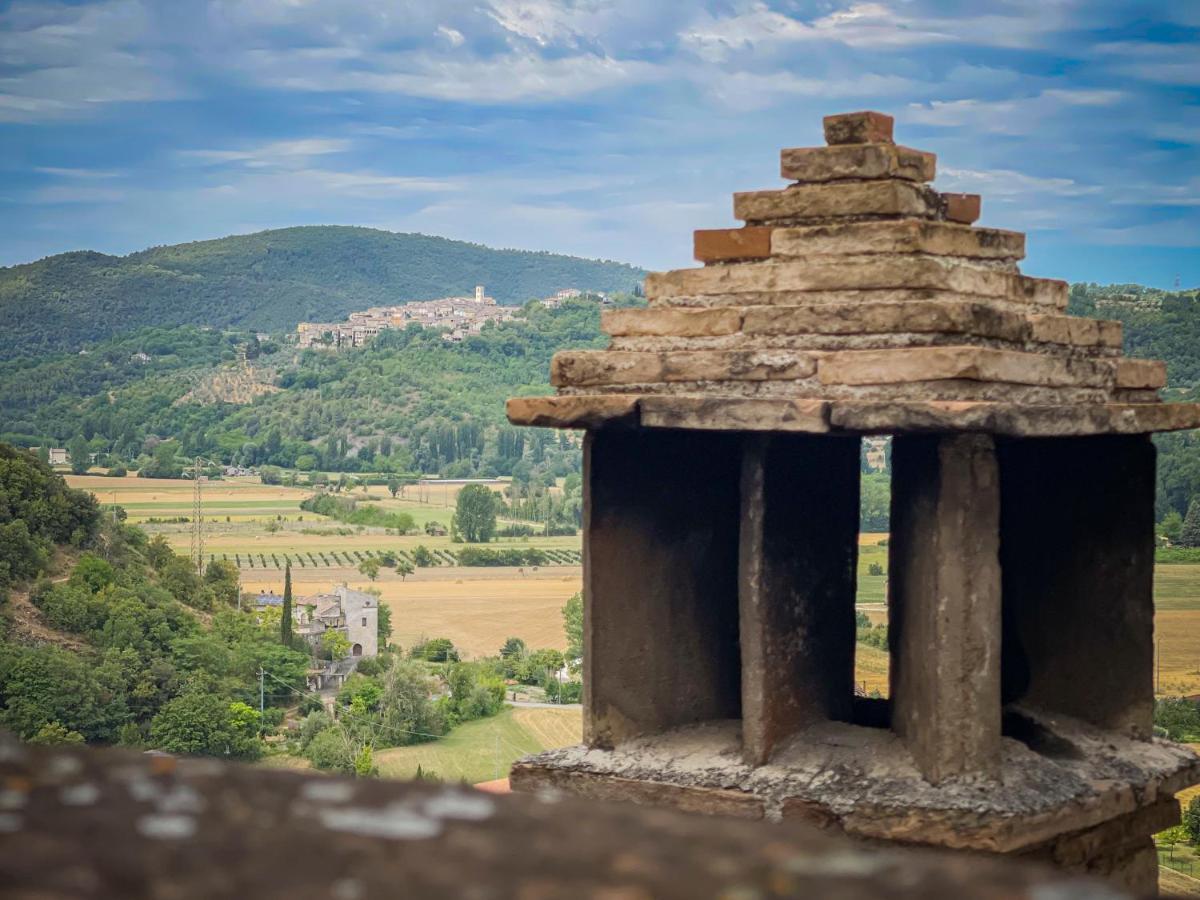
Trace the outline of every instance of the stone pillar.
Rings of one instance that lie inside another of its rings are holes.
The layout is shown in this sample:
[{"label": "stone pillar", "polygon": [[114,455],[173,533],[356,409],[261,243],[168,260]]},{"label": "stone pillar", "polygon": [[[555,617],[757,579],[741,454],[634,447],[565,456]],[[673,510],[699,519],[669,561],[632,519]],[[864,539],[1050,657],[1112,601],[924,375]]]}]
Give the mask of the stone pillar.
[{"label": "stone pillar", "polygon": [[1139,738],[1150,737],[1153,711],[1153,601],[1155,449],[1148,435],[1075,438],[1003,440],[998,444],[1002,493],[1001,548],[1004,599],[1003,662],[1003,700],[1073,717]]},{"label": "stone pillar", "polygon": [[889,565],[892,728],[905,740],[923,777],[934,783],[960,773],[992,771],[998,764],[1001,729],[1000,672],[1000,567],[998,553],[1000,506],[999,482],[993,440],[981,433],[937,436],[897,436],[894,441]]},{"label": "stone pillar", "polygon": [[749,764],[762,765],[785,738],[814,721],[851,718],[855,637],[854,616],[859,508],[859,439],[821,436],[746,435],[741,477],[741,514],[739,599],[742,670],[743,755]]},{"label": "stone pillar", "polygon": [[584,739],[589,746],[610,748],[630,738],[696,722],[740,718],[740,659],[738,641],[738,549],[741,436],[734,433],[610,428],[589,432],[584,443],[584,594],[585,606]]}]

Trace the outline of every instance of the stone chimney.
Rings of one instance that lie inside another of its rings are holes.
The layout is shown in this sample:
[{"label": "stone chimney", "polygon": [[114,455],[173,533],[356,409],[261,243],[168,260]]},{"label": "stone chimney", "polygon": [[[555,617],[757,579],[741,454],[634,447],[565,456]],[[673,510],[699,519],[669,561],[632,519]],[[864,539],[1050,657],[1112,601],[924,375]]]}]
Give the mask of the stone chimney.
[{"label": "stone chimney", "polygon": [[[1023,234],[971,226],[981,213],[979,196],[936,192],[934,155],[893,144],[891,117],[867,111],[825,118],[826,147],[783,150],[784,189],[735,194],[734,211],[743,228],[695,232],[695,254],[704,267],[648,276],[648,308],[605,311],[608,350],[559,352],[551,365],[557,396],[509,400],[513,424],[584,429],[585,746],[533,756],[513,768],[515,788],[544,786],[755,818],[803,818],[853,836],[1036,857],[1152,892],[1157,863],[1150,834],[1179,821],[1174,791],[1200,780],[1200,760],[1185,747],[1152,738],[1152,593],[1155,456],[1149,433],[1200,426],[1200,404],[1162,404],[1163,363],[1122,357],[1120,323],[1067,316],[1068,284],[1020,274]],[[893,435],[889,589],[890,688],[887,700],[856,697],[853,680],[861,435]]]}]

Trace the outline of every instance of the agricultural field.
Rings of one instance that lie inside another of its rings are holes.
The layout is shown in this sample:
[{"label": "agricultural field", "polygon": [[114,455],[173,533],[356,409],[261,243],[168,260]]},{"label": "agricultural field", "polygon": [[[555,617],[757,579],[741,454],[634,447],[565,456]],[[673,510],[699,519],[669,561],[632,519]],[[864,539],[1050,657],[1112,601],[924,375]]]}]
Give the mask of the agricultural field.
[{"label": "agricultural field", "polygon": [[[420,569],[403,580],[387,569],[373,585],[355,569],[293,569],[293,587],[298,597],[327,590],[331,585],[344,582],[358,589],[376,588],[392,611],[393,642],[408,648],[424,637],[448,637],[466,659],[495,655],[508,636],[521,637],[530,647],[566,649],[561,610],[567,600],[581,589],[581,570],[577,565],[520,570],[508,567],[452,567]],[[243,588],[249,592],[282,591],[283,572],[258,573],[243,571]]]},{"label": "agricultural field", "polygon": [[[299,503],[313,493],[311,489],[261,485],[257,478],[234,478],[202,484],[205,559],[228,559],[248,574],[259,570],[280,571],[289,560],[294,569],[355,569],[368,556],[388,550],[411,562],[411,551],[421,544],[433,552],[436,566],[454,565],[454,553],[461,548],[446,536],[389,534],[386,528],[350,525],[301,509]],[[67,475],[69,485],[92,491],[102,503],[122,505],[131,523],[141,525],[149,534],[162,534],[178,553],[190,552],[193,509],[193,485],[192,481]],[[373,502],[386,512],[407,512],[419,528],[432,521],[447,527],[461,484],[410,486],[394,500],[382,486],[346,495]],[[499,538],[489,546],[495,549],[536,547],[547,555],[546,566],[579,566],[580,539],[576,536]],[[344,580],[340,573],[328,572],[328,576]]]},{"label": "agricultural field", "polygon": [[[452,566],[456,546],[446,536],[390,535],[382,528],[352,527],[299,509],[310,489],[261,485],[255,477],[208,482],[203,486],[206,555],[238,562],[247,590],[281,590],[284,562],[291,557],[298,593],[315,592],[343,582],[362,587],[371,585],[356,569],[365,556],[389,550],[404,558],[420,543],[435,553],[439,566],[420,569],[402,581],[393,570],[383,569],[375,586],[393,610],[394,639],[404,647],[422,636],[448,636],[467,656],[491,655],[508,636],[520,636],[532,646],[563,647],[560,606],[581,587],[579,537],[500,539],[492,547],[537,547],[553,554],[547,565],[536,568],[471,568]],[[1157,662],[1157,691],[1163,695],[1200,693],[1200,564],[1159,564],[1155,574]],[[69,484],[93,491],[102,503],[124,505],[131,521],[166,537],[177,551],[189,552],[190,525],[160,520],[192,516],[192,485],[190,481],[67,475]],[[408,512],[420,526],[433,520],[447,526],[460,484],[409,486],[395,500],[380,486],[366,494],[386,510]],[[887,535],[881,534],[860,535],[858,602],[875,624],[886,620]],[[869,691],[886,682],[886,653],[859,646],[857,681]]]},{"label": "agricultural field", "polygon": [[[379,751],[374,757],[382,777],[408,779],[415,775],[419,766],[423,774],[435,776],[446,781],[464,781],[472,784],[506,777],[514,761],[526,755],[578,743],[582,733],[581,710],[577,707],[549,708],[508,707],[496,716],[463,724],[444,737],[428,743]],[[263,765],[282,768],[309,768],[306,759],[288,756],[274,756],[263,761]]]}]

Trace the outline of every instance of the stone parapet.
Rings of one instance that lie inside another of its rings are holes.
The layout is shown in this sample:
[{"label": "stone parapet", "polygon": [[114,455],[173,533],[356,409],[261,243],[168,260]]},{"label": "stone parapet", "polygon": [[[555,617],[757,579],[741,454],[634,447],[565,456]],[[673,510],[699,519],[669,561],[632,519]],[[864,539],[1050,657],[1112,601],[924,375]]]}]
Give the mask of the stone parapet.
[{"label": "stone parapet", "polygon": [[[554,900],[583,897],[721,898],[762,896],[840,900],[923,900],[928,897],[991,898],[1083,897],[1106,889],[1098,880],[1055,874],[1044,864],[980,860],[949,853],[865,846],[798,823],[778,825],[647,810],[634,803],[653,803],[747,819],[762,819],[761,802],[739,790],[682,790],[670,784],[600,779],[592,794],[612,798],[615,785],[631,803],[587,802],[550,788],[532,796],[494,796],[465,787],[321,777],[197,759],[150,756],[130,751],[24,747],[0,735],[0,895],[13,898],[77,898],[81,900],[243,900],[249,898],[485,897]],[[571,791],[589,796],[585,775],[572,780]],[[1104,896],[1117,900],[1127,895],[1110,890]]]}]

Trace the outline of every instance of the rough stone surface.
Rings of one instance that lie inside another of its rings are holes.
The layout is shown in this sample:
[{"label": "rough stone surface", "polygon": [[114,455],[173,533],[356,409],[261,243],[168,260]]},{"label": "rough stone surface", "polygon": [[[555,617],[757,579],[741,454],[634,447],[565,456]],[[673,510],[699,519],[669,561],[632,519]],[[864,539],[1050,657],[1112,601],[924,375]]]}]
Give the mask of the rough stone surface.
[{"label": "rough stone surface", "polygon": [[771,229],[766,227],[748,226],[737,229],[698,230],[694,232],[694,259],[703,262],[713,262],[748,259],[762,259],[771,256]]},{"label": "rough stone surface", "polygon": [[994,401],[835,400],[771,398],[747,398],[675,395],[669,396],[584,393],[550,397],[523,398],[509,406],[512,424],[568,428],[586,428],[640,423],[647,427],[690,428],[725,430],[769,430],[863,434],[922,433],[972,431],[1024,437],[1054,437],[1165,432],[1200,428],[1200,404],[1114,403],[1093,405],[1026,405]]},{"label": "rough stone surface", "polygon": [[1001,402],[871,401],[840,401],[830,403],[830,422],[834,429],[860,434],[925,433],[971,431],[1025,437],[1061,437],[1115,434],[1139,434],[1200,428],[1200,404],[1107,404],[1091,406],[1064,405],[1030,406]]},{"label": "rough stone surface", "polygon": [[732,431],[767,431],[817,433],[829,432],[828,404],[818,400],[727,400],[698,396],[645,396],[639,400],[641,425],[648,428],[667,428]]},{"label": "rough stone surface", "polygon": [[[740,666],[738,646],[737,572],[740,457],[739,436],[718,432],[661,432],[607,429],[588,433],[584,450],[584,737],[594,747],[611,747],[638,736],[708,719],[737,718],[740,714]],[[649,652],[645,642],[652,635],[670,635],[670,652]]]},{"label": "rough stone surface", "polygon": [[836,145],[874,143],[890,143],[893,139],[894,118],[874,110],[850,113],[827,116],[823,118],[823,128],[826,141],[829,145]]},{"label": "rough stone surface", "polygon": [[637,396],[601,395],[512,398],[507,401],[506,408],[507,417],[511,424],[544,427],[589,428],[636,416]]},{"label": "rough stone surface", "polygon": [[816,372],[817,363],[811,355],[785,350],[692,351],[656,353],[584,351],[562,351],[553,357],[551,382],[559,386],[633,385],[661,382],[792,379],[806,378]]},{"label": "rough stone surface", "polygon": [[645,281],[646,296],[653,301],[672,297],[711,294],[768,293],[781,291],[814,292],[862,290],[921,289],[987,297],[1009,298],[1039,306],[1061,307],[1067,300],[1065,283],[1028,278],[1005,270],[928,255],[898,254],[894,255],[866,254],[841,258],[819,257],[678,270],[648,275]]},{"label": "rough stone surface", "polygon": [[1030,329],[1030,339],[1037,342],[1082,346],[1096,346],[1120,349],[1122,345],[1122,324],[1117,321],[1098,320],[1074,316],[1033,314],[1028,317]]},{"label": "rough stone surface", "polygon": [[[867,846],[796,824],[776,825],[651,810],[629,803],[584,801],[550,790],[531,795],[492,796],[453,786],[327,778],[198,760],[176,760],[117,750],[26,749],[7,743],[3,775],[5,832],[0,839],[0,891],[5,897],[44,900],[212,900],[410,897],[563,900],[570,898],[726,898],[762,896],[840,900],[921,900],[936,896],[1002,900],[1090,896],[1111,900],[1124,896],[1091,879],[1063,876],[1037,864],[975,859],[959,854]],[[64,791],[87,786],[95,800],[86,806],[67,805]]]},{"label": "rough stone surface", "polygon": [[734,218],[753,224],[864,216],[914,216],[931,219],[939,217],[944,205],[939,195],[929,187],[898,179],[884,179],[871,181],[797,185],[785,189],[734,193]]},{"label": "rough stone surface", "polygon": [[1128,389],[1159,389],[1166,386],[1167,372],[1165,363],[1157,360],[1131,359],[1122,359],[1117,362],[1116,377],[1116,387]]},{"label": "rough stone surface", "polygon": [[1022,233],[992,229],[972,228],[952,223],[912,219],[895,221],[887,220],[852,222],[839,222],[803,227],[782,227],[771,231],[771,254],[778,257],[798,257],[824,255],[848,255],[872,253],[921,253],[968,258],[1014,260],[1024,258],[1025,238]]},{"label": "rough stone surface", "polygon": [[953,193],[942,193],[941,197],[943,204],[943,217],[950,221],[969,225],[978,220],[981,214],[981,197],[975,194]]},{"label": "rough stone surface", "polygon": [[848,720],[851,715],[855,640],[854,599],[856,587],[860,445],[858,439],[783,435],[745,437],[741,477],[741,517],[739,571],[740,642],[742,658],[743,755],[750,764],[765,764],[782,742],[804,726],[828,719]]},{"label": "rough stone surface", "polygon": [[822,356],[818,364],[818,376],[823,384],[865,385],[955,379],[1049,386],[1079,386],[1112,387],[1114,375],[1114,363],[1104,360],[1075,359],[967,346],[963,347],[932,347],[909,349],[837,352]]},{"label": "rough stone surface", "polygon": [[972,334],[1016,342],[1024,341],[1029,331],[1024,318],[1017,314],[998,310],[987,304],[969,301],[939,301],[915,300],[905,303],[878,303],[866,301],[833,303],[802,307],[773,306],[747,307],[741,313],[741,332],[747,335],[849,334],[909,333],[947,333]]},{"label": "rough stone surface", "polygon": [[546,752],[516,763],[511,779],[515,789],[535,789],[549,771],[555,771],[559,786],[570,791],[573,774],[604,775],[691,787],[740,791],[762,800],[766,819],[780,821],[788,804],[807,804],[810,821],[823,812],[829,825],[856,837],[1005,853],[1026,852],[1155,804],[1200,779],[1200,759],[1189,748],[1163,740],[1137,741],[1060,716],[1048,721],[1032,710],[1009,710],[1034,724],[1041,741],[1001,737],[999,764],[993,777],[956,776],[933,785],[922,776],[904,742],[888,729],[833,722],[814,725],[798,733],[763,766],[751,766],[742,759],[740,722],[711,722],[634,740],[611,751],[578,747]]},{"label": "rough stone surface", "polygon": [[[669,399],[680,397],[704,397],[723,400],[750,400],[856,402],[884,401],[907,402],[911,396],[927,397],[930,401],[987,402],[1042,406],[1058,406],[1074,404],[1099,405],[1109,402],[1111,391],[1100,387],[1045,386],[958,378],[873,384],[825,384],[812,376],[798,379],[756,379],[676,381],[664,381],[649,383],[622,383],[559,388],[566,394],[612,393]],[[1142,401],[1131,401],[1130,404],[1153,405]]]},{"label": "rough stone surface", "polygon": [[[1086,439],[1006,440],[999,447],[1002,494],[1001,560],[1004,576],[1004,698],[1039,708],[1049,715],[1066,715],[1137,738],[1149,738],[1153,706],[1153,598],[1155,449],[1146,436],[1112,436]],[[1054,553],[1045,552],[1052,540]]]},{"label": "rough stone surface", "polygon": [[897,436],[894,440],[889,552],[889,638],[891,657],[892,728],[905,740],[922,775],[935,784],[953,776],[973,773],[993,774],[1000,760],[1000,636],[1001,582],[999,554],[1000,489],[994,445],[990,436],[969,434],[942,436]]},{"label": "rough stone surface", "polygon": [[897,178],[917,182],[930,182],[936,176],[936,155],[889,143],[866,143],[813,148],[789,148],[781,151],[781,174],[784,179],[806,183],[853,179]]},{"label": "rough stone surface", "polygon": [[656,336],[710,336],[736,333],[741,326],[741,312],[733,309],[692,310],[682,309],[620,309],[603,311],[601,315],[601,328],[605,333],[615,336],[635,335]]}]

